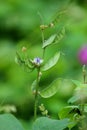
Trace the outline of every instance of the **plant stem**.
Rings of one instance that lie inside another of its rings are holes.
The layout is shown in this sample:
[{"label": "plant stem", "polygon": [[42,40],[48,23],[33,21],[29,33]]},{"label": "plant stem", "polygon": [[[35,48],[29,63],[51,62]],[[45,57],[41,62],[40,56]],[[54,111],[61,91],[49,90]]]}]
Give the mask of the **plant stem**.
[{"label": "plant stem", "polygon": [[83,77],[84,85],[86,82],[86,67],[87,66],[83,65]]},{"label": "plant stem", "polygon": [[[42,32],[42,44],[43,44],[45,40],[44,39],[44,30],[40,31]],[[43,54],[42,58],[44,59],[45,49],[44,47],[43,49]]]},{"label": "plant stem", "polygon": [[34,112],[34,119],[38,118],[37,117],[37,111],[38,99],[38,93],[39,81],[39,75],[40,69],[37,69],[37,82],[35,95],[35,99]]}]

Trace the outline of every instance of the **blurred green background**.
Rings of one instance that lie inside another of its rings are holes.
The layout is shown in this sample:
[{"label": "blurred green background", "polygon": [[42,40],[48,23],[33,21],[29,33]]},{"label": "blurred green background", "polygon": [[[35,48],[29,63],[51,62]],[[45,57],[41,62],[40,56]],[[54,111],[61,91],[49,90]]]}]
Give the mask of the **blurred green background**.
[{"label": "blurred green background", "polygon": [[[5,105],[13,105],[17,108],[17,112],[13,114],[19,118],[23,124],[26,130],[29,130],[31,127],[33,117],[34,97],[32,94],[31,88],[30,88],[33,81],[36,77],[36,73],[35,72],[31,73],[28,73],[26,69],[22,68],[15,63],[15,59],[16,51],[18,51],[22,53],[21,49],[23,46],[27,47],[27,51],[23,55],[27,55],[33,58],[37,56],[41,56],[42,54],[41,43],[41,31],[39,27],[42,22],[45,23],[46,24],[50,23],[53,19],[55,14],[60,10],[65,8],[69,11],[67,13],[68,15],[67,20],[60,21],[53,29],[48,29],[45,33],[45,37],[47,38],[48,37],[56,31],[58,31],[58,27],[62,24],[66,26],[66,33],[63,39],[57,45],[48,47],[46,51],[45,57],[47,61],[51,56],[53,56],[55,52],[60,50],[62,53],[61,57],[58,64],[53,68],[47,72],[43,73],[43,75],[40,83],[43,87],[47,85],[54,79],[58,77],[69,78],[80,80],[82,81],[82,66],[79,62],[78,58],[77,57],[78,51],[80,47],[87,43],[87,1],[85,0],[70,0],[72,1],[66,0],[30,0],[0,0],[0,107],[4,106]],[[55,96],[49,99],[43,99],[39,102],[46,104],[45,105],[48,110],[50,115],[57,117],[58,112],[63,106],[67,105],[67,101],[72,94],[73,88],[68,85],[68,82]],[[41,22],[41,20],[39,14],[41,14],[42,20]]]}]

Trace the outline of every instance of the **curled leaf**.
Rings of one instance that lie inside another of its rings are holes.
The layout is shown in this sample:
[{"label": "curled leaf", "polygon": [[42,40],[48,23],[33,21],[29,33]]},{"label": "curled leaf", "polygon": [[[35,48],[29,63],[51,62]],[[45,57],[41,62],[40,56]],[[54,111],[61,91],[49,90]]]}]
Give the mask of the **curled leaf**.
[{"label": "curled leaf", "polygon": [[21,59],[21,57],[18,53],[17,51],[16,53],[15,62],[20,65],[24,65],[25,63],[25,61]]}]

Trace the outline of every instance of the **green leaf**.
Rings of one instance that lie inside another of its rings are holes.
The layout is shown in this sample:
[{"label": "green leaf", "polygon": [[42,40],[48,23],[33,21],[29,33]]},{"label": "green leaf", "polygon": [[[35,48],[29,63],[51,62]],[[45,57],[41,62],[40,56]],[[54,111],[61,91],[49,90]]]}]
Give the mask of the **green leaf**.
[{"label": "green leaf", "polygon": [[24,65],[25,63],[25,61],[21,59],[20,54],[19,56],[18,52],[16,52],[15,62],[20,65]]},{"label": "green leaf", "polygon": [[87,113],[87,104],[84,104],[84,112]]},{"label": "green leaf", "polygon": [[77,95],[75,95],[71,97],[68,101],[68,103],[72,104],[78,101],[79,99],[80,101],[80,97]]},{"label": "green leaf", "polygon": [[60,111],[58,115],[60,119],[69,118],[71,122],[72,123],[67,126],[71,129],[72,128],[77,124],[78,120],[78,119],[81,115],[80,114],[82,113],[77,113],[81,111],[79,111],[79,107],[77,106],[69,106],[65,107]]},{"label": "green leaf", "polygon": [[53,56],[55,57],[53,57],[42,67],[42,71],[46,71],[53,67],[54,66],[55,66],[58,61],[60,56],[60,52],[57,53]]},{"label": "green leaf", "polygon": [[74,81],[74,83],[76,86],[76,88],[75,88],[73,96],[68,100],[68,103],[75,103],[76,102],[81,103],[83,100],[83,102],[87,102],[87,84],[81,84],[80,82]]},{"label": "green leaf", "polygon": [[38,118],[34,123],[33,126],[33,130],[64,130],[69,124],[69,120],[67,119],[60,120],[56,120],[45,117],[40,117],[42,118]]},{"label": "green leaf", "polygon": [[31,90],[33,91],[36,90],[37,82],[37,80],[34,80],[31,86]]},{"label": "green leaf", "polygon": [[81,82],[80,82],[77,80],[72,80],[72,81],[77,87],[81,86]]},{"label": "green leaf", "polygon": [[56,44],[60,42],[63,38],[65,34],[65,28],[63,27],[62,29],[57,35],[55,39],[54,45],[55,44]]},{"label": "green leaf", "polygon": [[24,130],[21,124],[13,115],[9,114],[3,114],[1,115],[0,116],[0,130]]},{"label": "green leaf", "polygon": [[53,43],[56,37],[56,34],[55,34],[53,35],[52,35],[49,39],[44,42],[42,47],[43,49],[47,47],[49,45]]},{"label": "green leaf", "polygon": [[63,80],[59,78],[55,80],[49,85],[49,86],[40,92],[41,97],[46,98],[48,98],[56,94],[56,93],[61,85],[62,81]]},{"label": "green leaf", "polygon": [[64,10],[57,11],[55,15],[54,16],[54,17],[52,21],[52,22],[55,26],[56,24],[63,21],[63,18],[65,23],[65,18],[64,20],[65,16],[66,12],[67,14],[67,10],[63,9]]}]

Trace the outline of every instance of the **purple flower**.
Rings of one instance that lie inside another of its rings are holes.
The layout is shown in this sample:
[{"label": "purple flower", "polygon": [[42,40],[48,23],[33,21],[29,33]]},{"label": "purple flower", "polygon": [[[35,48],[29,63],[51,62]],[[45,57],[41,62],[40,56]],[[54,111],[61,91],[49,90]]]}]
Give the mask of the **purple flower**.
[{"label": "purple flower", "polygon": [[38,57],[37,57],[33,59],[33,63],[36,65],[40,66],[43,62],[43,59],[42,59]]},{"label": "purple flower", "polygon": [[81,64],[83,64],[87,65],[87,45],[83,46],[79,51],[78,54],[78,58]]}]

